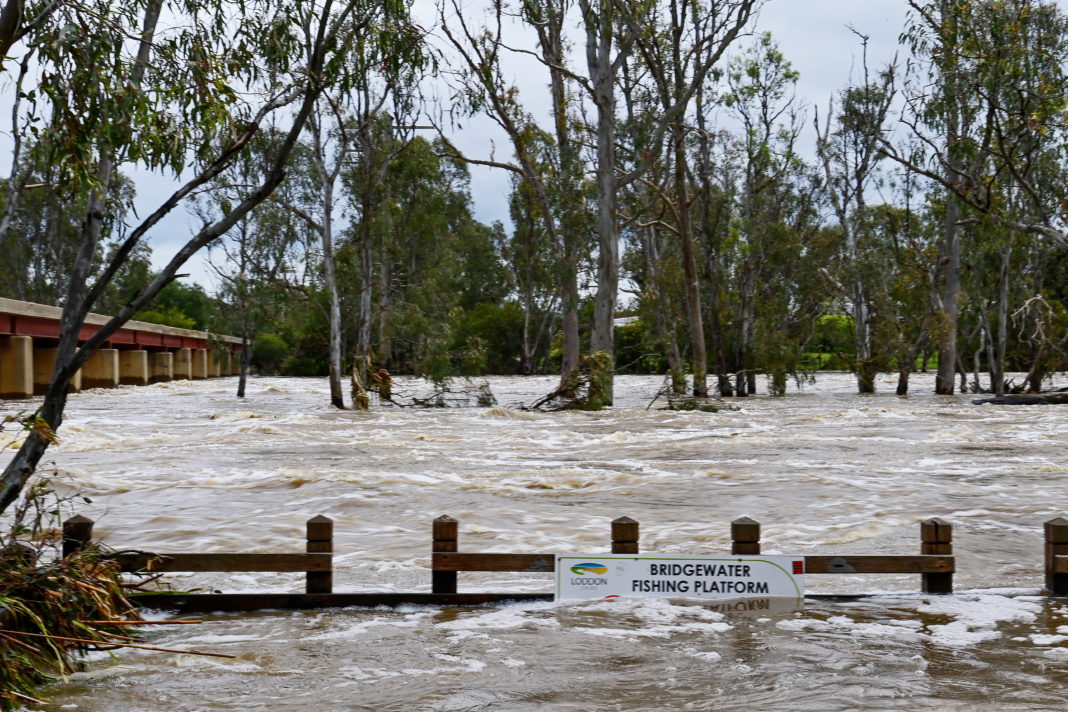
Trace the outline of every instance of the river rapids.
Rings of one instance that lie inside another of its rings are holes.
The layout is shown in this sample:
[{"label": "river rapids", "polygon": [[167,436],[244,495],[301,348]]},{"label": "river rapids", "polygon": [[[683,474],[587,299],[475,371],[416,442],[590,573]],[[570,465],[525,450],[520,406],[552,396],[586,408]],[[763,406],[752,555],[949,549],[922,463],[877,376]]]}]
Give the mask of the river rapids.
[{"label": "river rapids", "polygon": [[[947,597],[919,594],[919,576],[808,576],[810,593],[877,593],[856,601],[808,600],[802,605],[691,604],[653,598],[442,609],[423,607],[206,615],[203,624],[150,631],[151,645],[231,653],[233,660],[128,650],[91,658],[84,670],[49,688],[47,709],[100,712],[590,710],[1063,710],[1068,686],[1068,602],[1042,598],[1042,522],[1068,512],[1068,407],[971,405],[972,396],[934,397],[931,376],[916,375],[910,398],[897,398],[889,376],[877,384],[886,393],[857,397],[849,374],[825,374],[779,398],[733,399],[713,413],[648,409],[662,379],[633,376],[617,377],[617,405],[607,412],[530,413],[519,408],[552,389],[554,378],[489,378],[497,407],[427,408],[376,407],[365,413],[332,410],[324,379],[252,378],[245,400],[234,398],[234,378],[84,392],[70,398],[59,444],[45,455],[64,492],[92,499],[78,510],[96,521],[95,536],[112,547],[170,551],[303,551],[304,521],[320,513],[335,519],[335,591],[429,591],[430,523],[442,513],[459,519],[461,551],[592,553],[608,551],[610,520],[626,514],[640,522],[642,552],[701,555],[730,552],[729,521],[745,514],[762,523],[764,554],[919,554],[919,521],[936,515],[954,524],[957,592]],[[239,591],[302,591],[302,574],[171,574],[176,589]],[[551,574],[459,574],[461,591],[548,591]],[[4,414],[33,407],[26,402],[2,402]],[[396,391],[414,393],[421,385],[400,379]],[[0,465],[14,451],[0,441]]]}]

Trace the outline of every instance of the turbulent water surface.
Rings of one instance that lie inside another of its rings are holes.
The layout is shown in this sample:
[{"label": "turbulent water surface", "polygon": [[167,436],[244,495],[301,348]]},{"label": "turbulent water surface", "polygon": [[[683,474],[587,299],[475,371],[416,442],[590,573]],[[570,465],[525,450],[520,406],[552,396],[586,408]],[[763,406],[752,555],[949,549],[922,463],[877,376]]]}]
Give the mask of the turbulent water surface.
[{"label": "turbulent water surface", "polygon": [[[233,398],[234,380],[180,382],[79,394],[71,398],[59,445],[48,452],[68,490],[93,499],[82,511],[97,521],[96,532],[111,547],[183,551],[301,551],[305,520],[320,513],[335,519],[335,591],[427,591],[430,521],[442,513],[460,519],[461,550],[584,553],[607,551],[611,519],[627,514],[641,522],[642,551],[689,554],[729,552],[729,521],[745,514],[763,523],[765,553],[918,553],[918,521],[936,515],[954,523],[958,593],[944,597],[920,595],[918,576],[809,576],[808,588],[816,592],[881,592],[850,603],[808,600],[802,608],[690,605],[659,599],[438,609],[415,607],[205,616],[206,623],[151,633],[155,645],[232,653],[234,660],[129,651],[98,659],[50,692],[53,708],[99,712],[265,710],[1061,710],[1068,681],[1068,606],[1037,596],[1042,583],[1041,522],[1068,511],[1068,407],[973,406],[968,396],[935,397],[925,376],[914,379],[914,397],[855,396],[849,375],[829,375],[783,398],[754,397],[715,413],[646,409],[662,382],[652,377],[619,377],[616,408],[602,413],[531,413],[515,407],[550,390],[552,378],[490,378],[499,406],[437,409],[377,408],[366,414],[330,409],[324,381],[309,379],[254,379],[245,400]],[[218,574],[171,577],[174,587],[247,591],[301,591],[300,574]],[[460,574],[461,590],[549,590],[549,575]],[[8,401],[5,413],[27,406]]]}]

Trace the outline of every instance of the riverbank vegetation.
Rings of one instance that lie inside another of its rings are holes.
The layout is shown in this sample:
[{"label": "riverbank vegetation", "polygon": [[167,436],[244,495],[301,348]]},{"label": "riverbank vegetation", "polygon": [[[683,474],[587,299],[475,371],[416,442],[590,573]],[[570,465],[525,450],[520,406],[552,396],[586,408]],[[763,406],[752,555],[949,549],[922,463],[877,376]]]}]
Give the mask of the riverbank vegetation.
[{"label": "riverbank vegetation", "polygon": [[[1068,19],[1058,4],[1042,0],[911,0],[897,60],[868,58],[868,38],[857,29],[853,64],[840,90],[807,106],[795,93],[799,74],[773,38],[758,27],[759,0],[707,3],[540,0],[487,0],[476,8],[440,1],[435,18],[417,21],[405,2],[89,2],[6,4],[7,74],[12,110],[10,172],[0,189],[0,294],[65,307],[57,370],[39,417],[58,430],[68,382],[90,353],[129,317],[235,334],[246,338],[240,394],[247,371],[329,376],[334,406],[368,408],[379,373],[410,373],[436,380],[489,373],[560,374],[560,393],[584,408],[612,405],[614,372],[665,372],[677,394],[743,398],[764,378],[771,394],[783,395],[789,379],[814,368],[849,368],[861,393],[874,391],[876,373],[896,373],[901,395],[917,367],[937,370],[937,392],[1039,390],[1049,372],[1065,368],[1068,331],[1068,162]],[[481,223],[473,209],[470,170],[494,169],[509,187],[510,225]],[[196,218],[191,237],[155,270],[147,242],[164,216],[184,207]],[[4,475],[3,507],[34,468],[48,442],[31,435]],[[176,191],[134,214],[133,168],[173,177]],[[189,257],[206,248],[218,282],[214,294],[175,281]],[[488,120],[498,136],[482,152],[459,150],[454,139],[461,123]],[[97,336],[79,344],[78,328],[89,309],[116,316]],[[519,83],[512,63],[518,55],[537,70]]]},{"label": "riverbank vegetation", "polygon": [[61,512],[65,507],[43,479],[30,486],[0,536],[0,710],[24,709],[28,703],[39,702],[38,690],[53,679],[76,671],[81,657],[92,650],[111,650],[136,640],[137,630],[129,625],[142,619],[127,599],[127,586],[122,580],[115,565],[102,559],[94,546],[62,555]]}]

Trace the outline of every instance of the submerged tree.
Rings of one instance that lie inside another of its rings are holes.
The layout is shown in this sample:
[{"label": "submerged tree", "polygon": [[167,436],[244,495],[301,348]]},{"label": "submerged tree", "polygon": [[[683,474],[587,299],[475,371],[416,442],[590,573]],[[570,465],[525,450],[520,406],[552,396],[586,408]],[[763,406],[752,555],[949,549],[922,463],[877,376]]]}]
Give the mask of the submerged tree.
[{"label": "submerged tree", "polygon": [[[249,369],[254,357],[260,328],[278,313],[277,302],[292,284],[291,278],[301,257],[307,258],[316,235],[282,206],[306,204],[313,191],[307,170],[299,169],[309,163],[308,146],[298,143],[291,155],[287,178],[272,195],[272,199],[257,206],[221,239],[209,246],[209,263],[222,283],[220,295],[236,314],[237,330],[243,342],[238,371],[237,397],[244,397]],[[283,136],[267,130],[251,142],[251,150],[228,168],[216,181],[220,184],[197,209],[203,221],[209,223],[215,211],[227,212],[245,187],[252,182]]]},{"label": "submerged tree", "polygon": [[876,78],[870,77],[867,61],[867,37],[863,37],[862,84],[848,87],[841,95],[841,104],[836,114],[833,101],[828,109],[824,128],[820,131],[818,115],[816,119],[818,154],[824,170],[824,191],[831,204],[844,240],[848,305],[854,328],[856,386],[859,393],[873,393],[876,370],[881,366],[874,341],[874,306],[880,300],[872,292],[879,274],[877,266],[863,256],[873,238],[867,233],[871,224],[866,195],[872,184],[877,162],[881,158],[880,141],[884,136],[886,120],[894,97],[892,67]]}]

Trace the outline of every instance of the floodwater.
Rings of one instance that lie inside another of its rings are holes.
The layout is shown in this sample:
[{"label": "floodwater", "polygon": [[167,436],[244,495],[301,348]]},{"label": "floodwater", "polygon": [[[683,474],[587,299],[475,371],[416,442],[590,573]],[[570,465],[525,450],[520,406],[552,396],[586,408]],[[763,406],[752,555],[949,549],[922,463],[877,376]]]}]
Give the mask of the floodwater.
[{"label": "floodwater", "polygon": [[[49,710],[120,712],[375,710],[1055,710],[1068,705],[1068,605],[1042,598],[1042,522],[1068,511],[1068,407],[972,406],[972,396],[935,397],[928,376],[915,377],[912,398],[895,398],[889,378],[878,385],[889,393],[858,397],[848,374],[827,375],[784,398],[737,399],[717,414],[646,409],[662,382],[654,377],[617,378],[617,407],[605,413],[530,413],[516,408],[550,390],[553,378],[490,378],[499,406],[434,409],[377,408],[366,414],[331,410],[324,380],[254,378],[243,402],[233,397],[234,380],[183,382],[82,393],[70,399],[61,445],[49,451],[67,490],[93,499],[81,512],[97,521],[96,532],[111,547],[172,551],[302,551],[305,520],[320,513],[335,519],[335,591],[428,591],[430,521],[443,513],[460,519],[460,550],[582,553],[607,552],[611,519],[627,514],[640,522],[643,552],[702,555],[729,551],[729,521],[744,514],[762,522],[765,554],[919,553],[919,520],[936,515],[954,524],[958,593],[944,597],[919,594],[919,576],[808,576],[809,591],[879,593],[857,601],[806,600],[804,606],[687,604],[654,598],[439,609],[414,607],[204,616],[206,623],[151,632],[153,645],[234,653],[235,660],[135,651],[94,658],[84,671],[51,688]],[[300,574],[172,575],[175,588],[235,591],[300,591]],[[460,574],[460,590],[549,591],[549,574]]]}]

